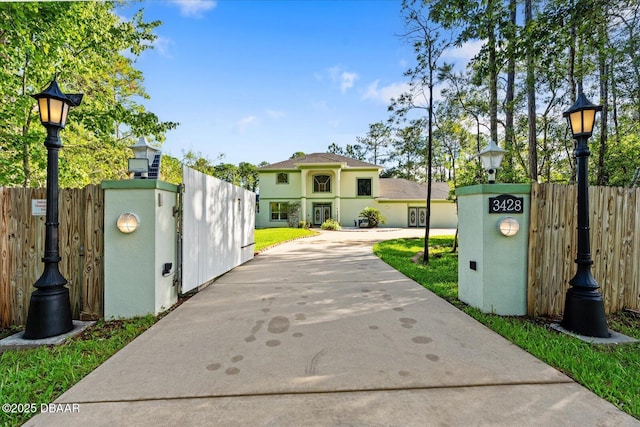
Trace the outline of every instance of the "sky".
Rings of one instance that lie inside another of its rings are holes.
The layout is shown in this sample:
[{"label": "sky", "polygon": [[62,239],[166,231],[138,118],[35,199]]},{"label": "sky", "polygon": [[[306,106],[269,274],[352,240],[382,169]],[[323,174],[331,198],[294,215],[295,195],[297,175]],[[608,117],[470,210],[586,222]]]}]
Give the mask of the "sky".
[{"label": "sky", "polygon": [[[154,31],[157,37],[154,47],[142,53],[134,65],[144,74],[144,86],[151,99],[140,102],[163,121],[180,122],[179,128],[168,132],[162,151],[180,159],[187,150],[199,154],[215,163],[273,163],[288,159],[295,152],[325,152],[332,142],[342,146],[356,143],[356,137],[365,136],[371,123],[388,120],[389,101],[407,89],[407,79],[402,75],[414,62],[415,55],[412,48],[400,35],[405,31],[400,12],[401,0],[258,0],[143,0],[116,11],[129,20],[138,9],[144,9],[145,21],[159,20],[164,23]],[[465,62],[476,53],[471,46],[446,52],[445,58],[450,62]]]}]

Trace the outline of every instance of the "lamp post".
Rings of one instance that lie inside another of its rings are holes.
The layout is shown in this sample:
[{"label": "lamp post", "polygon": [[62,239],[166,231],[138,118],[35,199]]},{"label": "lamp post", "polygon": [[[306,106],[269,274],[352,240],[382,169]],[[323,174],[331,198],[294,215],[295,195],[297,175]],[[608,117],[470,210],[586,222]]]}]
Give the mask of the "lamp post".
[{"label": "lamp post", "polygon": [[43,92],[32,96],[38,101],[40,120],[47,130],[47,135],[44,144],[47,149],[47,157],[46,214],[45,233],[44,270],[41,276],[34,284],[35,290],[31,296],[24,339],[41,339],[66,333],[73,329],[69,296],[69,291],[64,285],[68,282],[60,272],[58,264],[60,260],[58,240],[58,151],[62,146],[59,136],[59,131],[65,127],[69,107],[81,105],[82,94],[64,94],[60,89],[55,78]]},{"label": "lamp post", "polygon": [[610,336],[607,326],[602,295],[598,290],[599,286],[593,277],[591,271],[592,260],[590,250],[589,222],[588,177],[588,159],[590,152],[587,143],[588,139],[592,135],[596,112],[601,111],[602,107],[591,103],[581,90],[573,106],[562,115],[568,119],[576,145],[574,152],[577,166],[577,257],[575,261],[577,265],[577,271],[574,277],[569,281],[570,287],[567,291],[563,319],[561,323],[562,327],[570,331],[581,335],[605,338]]},{"label": "lamp post", "polygon": [[505,155],[506,151],[498,146],[495,142],[491,140],[486,148],[482,150],[478,153],[483,169],[488,172],[488,182],[492,184],[495,183],[495,177],[496,171],[499,167]]}]

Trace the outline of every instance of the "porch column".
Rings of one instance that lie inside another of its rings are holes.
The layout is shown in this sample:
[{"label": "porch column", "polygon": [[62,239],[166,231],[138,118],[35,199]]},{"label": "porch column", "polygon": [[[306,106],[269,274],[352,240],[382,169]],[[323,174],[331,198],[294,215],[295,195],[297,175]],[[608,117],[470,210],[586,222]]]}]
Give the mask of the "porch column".
[{"label": "porch column", "polygon": [[340,206],[341,196],[341,169],[337,169],[336,174],[336,183],[335,198],[336,220],[337,220],[339,224],[341,221],[340,217],[341,217],[340,209],[341,205]]},{"label": "porch column", "polygon": [[300,190],[301,198],[300,216],[299,220],[307,221],[307,217],[306,212],[307,211],[306,206],[307,200],[306,195],[307,183],[306,185],[307,179],[307,170],[303,169],[301,171],[301,192]]}]

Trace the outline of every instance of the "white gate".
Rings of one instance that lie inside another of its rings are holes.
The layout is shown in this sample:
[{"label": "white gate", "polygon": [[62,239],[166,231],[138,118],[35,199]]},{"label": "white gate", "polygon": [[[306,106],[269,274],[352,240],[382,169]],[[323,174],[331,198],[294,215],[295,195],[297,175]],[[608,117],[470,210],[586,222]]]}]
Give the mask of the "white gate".
[{"label": "white gate", "polygon": [[181,253],[180,259],[182,272],[181,293],[185,293],[209,282],[237,266],[253,258],[255,242],[254,238],[256,197],[255,193],[183,166],[183,175]]}]

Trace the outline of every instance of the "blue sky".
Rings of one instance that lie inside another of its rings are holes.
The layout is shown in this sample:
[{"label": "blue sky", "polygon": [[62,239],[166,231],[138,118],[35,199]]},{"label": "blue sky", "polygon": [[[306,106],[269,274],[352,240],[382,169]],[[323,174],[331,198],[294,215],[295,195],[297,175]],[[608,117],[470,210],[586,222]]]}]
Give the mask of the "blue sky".
[{"label": "blue sky", "polygon": [[[155,30],[158,37],[154,49],[143,53],[135,65],[144,73],[146,91],[152,98],[142,103],[162,120],[180,122],[180,127],[168,133],[162,150],[180,159],[184,151],[191,150],[217,162],[218,154],[224,154],[224,162],[236,164],[244,161],[257,164],[263,161],[271,163],[287,159],[295,152],[324,152],[333,141],[342,146],[356,143],[356,137],[365,135],[371,123],[389,118],[387,107],[391,97],[398,95],[407,87],[403,72],[414,63],[412,48],[399,36],[404,30],[400,12],[400,0],[309,1],[305,0],[258,1],[240,0],[205,1],[191,0],[144,0],[117,12],[129,19],[137,9],[144,8],[145,21],[160,20],[164,24]],[[448,61],[466,60],[473,52],[459,49],[448,54]]]}]

